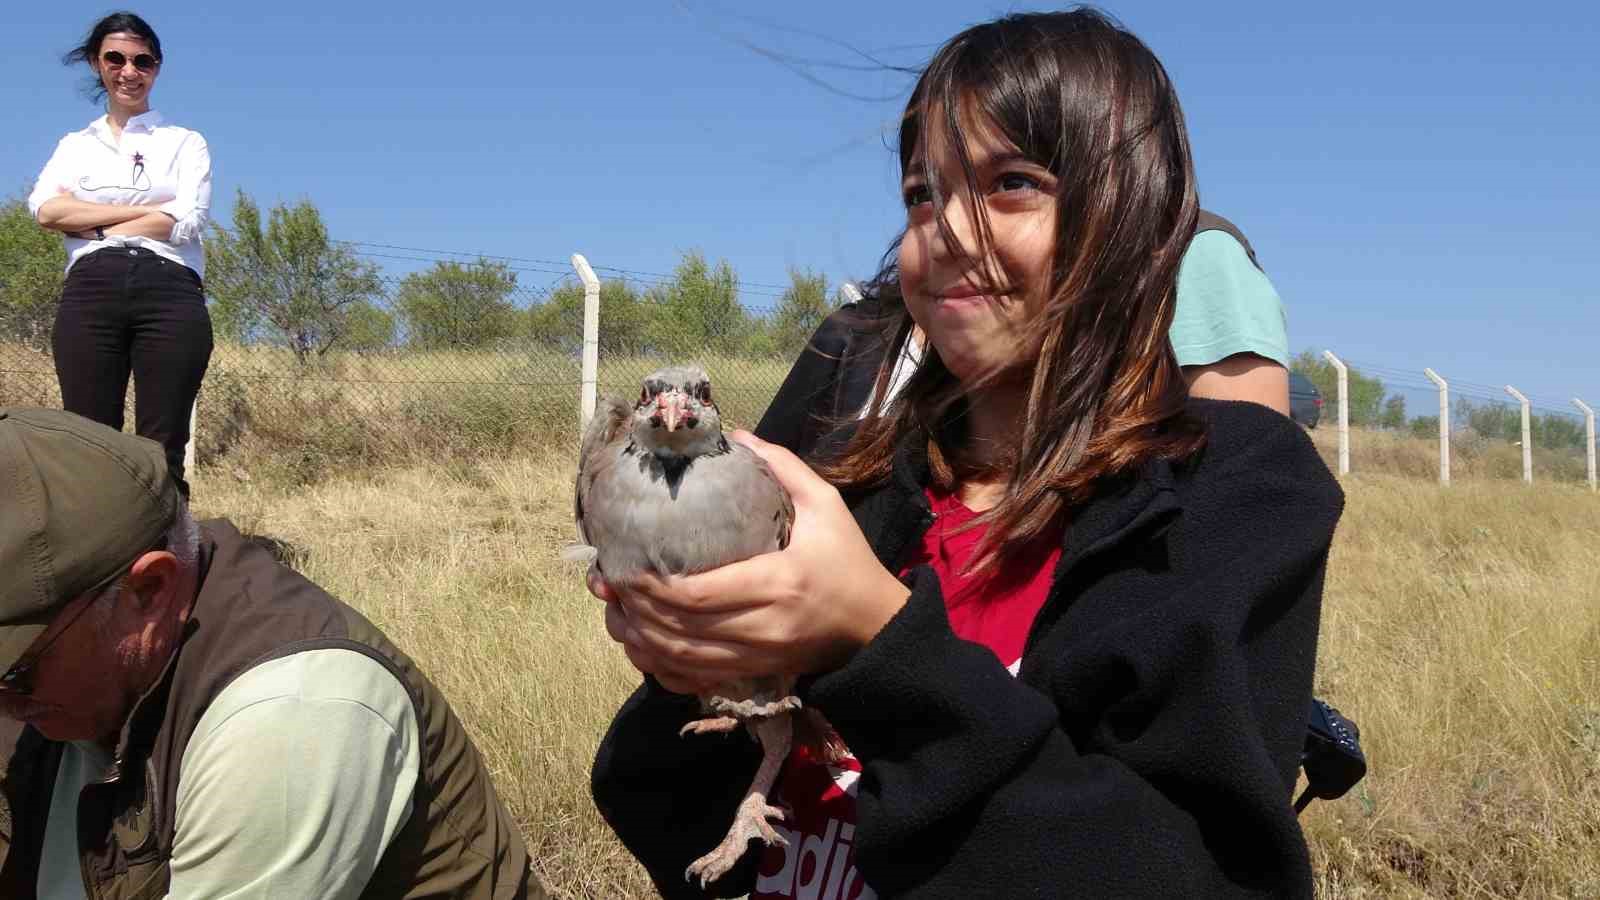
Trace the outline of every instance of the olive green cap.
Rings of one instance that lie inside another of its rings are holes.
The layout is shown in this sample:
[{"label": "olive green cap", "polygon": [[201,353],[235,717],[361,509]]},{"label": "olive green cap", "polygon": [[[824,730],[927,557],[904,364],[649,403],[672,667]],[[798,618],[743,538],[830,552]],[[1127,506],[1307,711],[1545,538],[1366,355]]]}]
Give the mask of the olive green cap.
[{"label": "olive green cap", "polygon": [[176,518],[180,498],[160,445],[60,410],[0,406],[0,674],[11,668],[48,624],[56,611],[71,600],[112,583],[143,553],[158,545]]}]

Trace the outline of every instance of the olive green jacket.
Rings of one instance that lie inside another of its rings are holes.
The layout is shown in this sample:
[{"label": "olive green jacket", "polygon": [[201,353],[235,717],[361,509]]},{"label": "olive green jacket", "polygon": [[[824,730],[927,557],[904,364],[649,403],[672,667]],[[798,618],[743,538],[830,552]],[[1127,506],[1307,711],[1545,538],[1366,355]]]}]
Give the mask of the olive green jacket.
[{"label": "olive green jacket", "polygon": [[[157,900],[167,893],[175,831],[176,795],[184,749],[211,701],[241,673],[268,661],[310,649],[346,649],[367,655],[395,675],[411,696],[420,732],[421,763],[410,816],[391,841],[361,897],[382,900],[425,898],[516,900],[545,897],[517,827],[495,791],[481,757],[443,696],[401,651],[361,615],[279,562],[224,520],[202,522],[203,582],[179,649],[156,685],[139,701],[119,738],[113,764],[102,779],[85,787],[79,797],[79,842],[86,895],[101,900]],[[0,898],[33,900],[49,807],[63,748],[27,727],[0,720]]]}]

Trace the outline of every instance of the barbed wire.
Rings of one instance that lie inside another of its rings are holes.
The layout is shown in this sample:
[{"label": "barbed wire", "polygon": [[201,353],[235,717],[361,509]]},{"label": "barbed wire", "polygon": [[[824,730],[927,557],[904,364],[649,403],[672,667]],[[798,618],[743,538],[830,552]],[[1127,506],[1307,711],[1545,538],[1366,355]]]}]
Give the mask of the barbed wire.
[{"label": "barbed wire", "polygon": [[[1432,382],[1414,377],[1413,371],[1340,356],[1341,360],[1361,374],[1378,377],[1387,387],[1397,387],[1426,392],[1437,392],[1438,388]],[[1440,375],[1446,379],[1452,396],[1505,406],[1518,406],[1517,400],[1505,393],[1504,386],[1493,386],[1451,377],[1441,371]],[[1584,418],[1574,409],[1545,397],[1524,394],[1529,397],[1531,409],[1580,421]]]},{"label": "barbed wire", "polygon": [[[424,254],[511,263],[530,264],[529,271],[558,271],[571,272],[570,263],[548,259],[424,248],[362,241],[335,240],[334,243],[360,248],[372,248]],[[626,276],[633,280],[655,284],[672,284],[676,278],[674,274],[631,269],[600,264],[596,265],[591,262],[596,272],[611,272]],[[792,286],[752,281],[740,278],[738,282],[741,292],[764,296],[780,297]],[[428,262],[437,261],[430,257],[398,257],[389,258]],[[749,288],[761,288],[767,291],[748,290]]]}]

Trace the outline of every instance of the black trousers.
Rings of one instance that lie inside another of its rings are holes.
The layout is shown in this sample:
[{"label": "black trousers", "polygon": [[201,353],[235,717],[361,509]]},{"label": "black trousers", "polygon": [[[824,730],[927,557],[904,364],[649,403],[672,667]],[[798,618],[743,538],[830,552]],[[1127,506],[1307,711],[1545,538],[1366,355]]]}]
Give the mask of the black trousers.
[{"label": "black trousers", "polygon": [[67,273],[53,333],[54,361],[65,409],[121,431],[124,419],[124,399],[131,372],[135,389],[136,433],[163,444],[168,465],[184,497],[190,493],[184,470],[185,447],[189,439],[190,410],[203,381],[214,343],[200,277],[191,269],[141,248],[105,248],[77,261]]}]

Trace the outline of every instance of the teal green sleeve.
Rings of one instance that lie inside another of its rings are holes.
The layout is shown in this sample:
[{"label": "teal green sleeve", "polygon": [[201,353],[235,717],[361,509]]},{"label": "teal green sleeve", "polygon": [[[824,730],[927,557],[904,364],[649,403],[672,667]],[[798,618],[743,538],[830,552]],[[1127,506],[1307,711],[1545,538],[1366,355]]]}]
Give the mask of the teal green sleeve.
[{"label": "teal green sleeve", "polygon": [[1181,366],[1209,365],[1238,353],[1253,353],[1287,366],[1289,359],[1285,308],[1269,279],[1254,265],[1241,244],[1225,231],[1211,230],[1196,235],[1185,254],[1179,271],[1176,312],[1169,336]]}]

